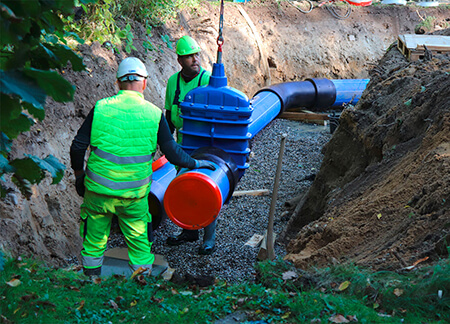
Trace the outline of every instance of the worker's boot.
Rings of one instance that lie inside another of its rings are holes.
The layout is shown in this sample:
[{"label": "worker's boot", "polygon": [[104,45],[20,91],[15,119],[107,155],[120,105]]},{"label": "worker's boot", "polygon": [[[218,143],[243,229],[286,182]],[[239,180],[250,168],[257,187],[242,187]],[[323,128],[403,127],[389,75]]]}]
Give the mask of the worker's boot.
[{"label": "worker's boot", "polygon": [[203,243],[199,250],[199,254],[202,255],[211,255],[216,249],[215,243],[216,229],[216,220],[209,225],[204,229]]},{"label": "worker's boot", "polygon": [[101,274],[101,267],[95,268],[87,268],[83,267],[83,273],[87,276],[91,277],[96,276],[100,276]]},{"label": "worker's boot", "polygon": [[167,238],[166,242],[168,245],[175,246],[183,244],[187,242],[193,242],[198,240],[199,239],[198,230],[189,230],[183,229],[181,233],[177,236],[174,236]]}]

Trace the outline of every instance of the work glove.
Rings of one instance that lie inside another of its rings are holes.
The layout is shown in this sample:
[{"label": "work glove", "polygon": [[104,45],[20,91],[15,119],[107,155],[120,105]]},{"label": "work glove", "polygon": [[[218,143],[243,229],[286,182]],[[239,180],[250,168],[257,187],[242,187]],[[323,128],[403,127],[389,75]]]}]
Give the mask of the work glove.
[{"label": "work glove", "polygon": [[217,168],[215,166],[212,162],[205,160],[194,160],[196,161],[194,169],[208,169],[213,171]]},{"label": "work glove", "polygon": [[77,193],[79,196],[84,197],[85,191],[84,178],[85,180],[85,175],[83,172],[83,174],[76,177],[75,186]]}]

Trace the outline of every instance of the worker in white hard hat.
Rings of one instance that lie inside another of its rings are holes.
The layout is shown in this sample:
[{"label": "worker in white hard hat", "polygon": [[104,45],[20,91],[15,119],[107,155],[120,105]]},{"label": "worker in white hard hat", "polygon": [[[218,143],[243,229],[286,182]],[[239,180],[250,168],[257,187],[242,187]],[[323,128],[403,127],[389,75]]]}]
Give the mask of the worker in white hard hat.
[{"label": "worker in white hard hat", "polygon": [[[71,162],[76,178],[75,186],[78,194],[84,198],[81,208],[81,220],[80,233],[83,239],[83,247],[81,254],[84,273],[91,276],[100,275],[113,215],[117,215],[119,224],[128,246],[129,264],[132,271],[144,268],[144,273],[150,273],[154,259],[151,249],[152,243],[152,228],[148,202],[148,195],[150,191],[153,158],[158,145],[169,161],[173,164],[190,169],[199,168],[207,168],[214,169],[214,165],[208,161],[196,160],[187,155],[174,140],[161,109],[144,99],[143,93],[147,86],[148,74],[144,63],[133,56],[123,60],[119,65],[117,73],[117,81],[119,88],[117,95],[99,100],[84,121],[73,141],[70,150]],[[84,161],[86,150],[90,145],[90,154],[85,168]]]},{"label": "worker in white hard hat", "polygon": [[[165,104],[166,116],[171,132],[177,130],[177,143],[182,144],[182,134],[179,132],[183,125],[183,119],[180,117],[181,113],[180,104],[184,99],[187,93],[193,89],[204,85],[208,85],[211,74],[210,72],[201,67],[200,53],[201,49],[197,42],[191,36],[183,36],[177,41],[176,48],[177,60],[182,70],[174,74],[169,78],[166,90]],[[212,254],[215,249],[215,235],[216,221],[207,226],[204,230],[203,242],[199,250],[199,254],[206,255]],[[180,245],[189,242],[197,241],[199,238],[198,230],[189,230],[183,229],[179,235],[169,237],[166,242],[169,245]]]}]

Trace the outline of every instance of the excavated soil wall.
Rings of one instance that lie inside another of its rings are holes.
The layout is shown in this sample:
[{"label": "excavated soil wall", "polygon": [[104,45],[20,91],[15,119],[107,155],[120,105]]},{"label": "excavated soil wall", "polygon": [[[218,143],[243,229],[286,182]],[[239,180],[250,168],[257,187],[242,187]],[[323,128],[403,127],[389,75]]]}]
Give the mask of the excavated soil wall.
[{"label": "excavated soil wall", "polygon": [[[412,33],[423,16],[435,16],[441,22],[448,18],[448,9],[386,6],[355,7],[351,16],[345,20],[338,20],[322,7],[304,15],[286,2],[253,1],[241,6],[226,2],[224,22],[224,63],[229,85],[242,91],[250,97],[258,90],[269,84],[301,80],[312,77],[341,78],[366,78],[399,34]],[[69,150],[72,139],[84,118],[97,100],[116,92],[114,75],[118,62],[128,55],[124,52],[116,53],[97,43],[77,47],[88,69],[78,74],[67,68],[63,73],[76,87],[74,102],[61,104],[49,100],[46,110],[46,119],[15,139],[11,157],[21,157],[26,153],[44,157],[51,153],[68,167],[64,178],[59,185],[50,185],[50,178],[33,187],[34,193],[30,200],[25,200],[10,182],[8,196],[0,201],[0,247],[13,255],[25,255],[43,259],[54,264],[69,262],[78,255],[82,243],[78,233],[80,197],[75,193],[73,172],[70,168]],[[421,82],[414,79],[387,83],[392,69],[380,71],[384,77],[373,75],[370,88],[375,90],[365,95],[367,104],[354,112],[347,112],[343,119],[352,132],[338,131],[332,142],[351,143],[355,153],[361,155],[362,161],[351,161],[352,170],[341,170],[334,165],[339,160],[331,155],[331,142],[326,151],[330,158],[325,167],[339,177],[348,177],[342,184],[358,176],[360,171],[389,183],[403,182],[405,178],[418,177],[416,190],[410,193],[415,205],[409,208],[427,209],[419,215],[426,220],[444,217],[436,214],[442,203],[436,195],[434,206],[429,207],[422,199],[420,189],[434,195],[445,178],[445,174],[421,177],[431,164],[442,165],[448,158],[448,147],[431,135],[444,132],[449,118],[437,112],[424,114],[420,120],[432,119],[433,123],[427,122],[425,138],[434,145],[430,154],[423,150],[428,142],[414,142],[417,158],[411,150],[404,158],[428,162],[417,166],[413,173],[390,179],[388,173],[376,177],[374,173],[369,173],[374,164],[383,163],[386,154],[401,154],[406,140],[397,135],[390,140],[380,140],[377,130],[389,130],[380,126],[371,128],[373,132],[363,131],[354,115],[366,111],[365,116],[377,106],[369,103],[383,96],[395,97],[397,86],[417,89]],[[135,44],[138,50],[131,53],[145,61],[151,78],[144,96],[158,106],[163,108],[166,81],[170,75],[178,70],[175,51],[166,47],[160,36],[168,35],[173,42],[186,33],[197,39],[203,49],[202,56],[205,68],[210,69],[216,59],[219,13],[218,3],[205,1],[197,10],[182,12],[176,20],[154,30],[153,42],[159,50],[146,53],[140,44]],[[342,208],[348,209],[349,205],[335,203],[325,210],[324,205],[331,201],[330,188],[341,188],[337,185],[327,184],[321,175],[314,186],[326,186],[327,190],[317,191],[319,195],[327,195],[327,200],[320,200],[321,207],[313,211],[301,221],[294,220],[288,232],[295,234],[324,211],[326,218],[342,214]],[[379,212],[383,215],[379,222],[387,222],[391,216],[390,194],[366,204],[366,209],[359,217],[375,217]],[[306,248],[311,249],[310,240],[302,229],[299,243],[291,243],[291,257],[296,260],[295,256]],[[426,93],[416,98],[425,102],[438,88],[438,84],[430,87],[425,81]],[[145,39],[145,28],[136,22],[133,27],[136,39]],[[337,229],[329,229],[331,235],[323,236],[323,240],[343,240]],[[405,160],[391,165],[402,170],[409,165]],[[366,190],[378,190],[375,182],[367,183]],[[407,198],[401,198],[395,208],[408,204]],[[384,116],[384,111],[378,110],[369,115]],[[394,123],[397,117],[390,117],[384,124]],[[354,200],[347,194],[348,204]],[[438,116],[443,121],[435,125]],[[397,149],[391,149],[398,142]],[[441,28],[438,23],[434,28]]]}]

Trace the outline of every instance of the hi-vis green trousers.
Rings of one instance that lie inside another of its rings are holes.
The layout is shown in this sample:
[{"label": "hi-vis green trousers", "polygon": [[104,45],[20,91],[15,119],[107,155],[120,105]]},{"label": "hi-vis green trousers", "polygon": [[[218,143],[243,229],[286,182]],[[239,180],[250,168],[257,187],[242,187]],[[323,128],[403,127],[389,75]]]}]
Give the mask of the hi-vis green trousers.
[{"label": "hi-vis green trousers", "polygon": [[120,227],[128,246],[129,265],[133,271],[141,267],[151,270],[154,260],[154,256],[151,252],[152,241],[153,243],[151,216],[149,212],[148,199],[147,197],[136,199],[128,199],[112,197],[97,194],[91,191],[86,190],[83,203],[81,206],[81,217],[80,234],[83,239],[83,249],[81,253],[83,266],[87,269],[93,269],[101,267],[103,263],[103,256],[106,248],[111,226],[113,215],[117,215]]}]

